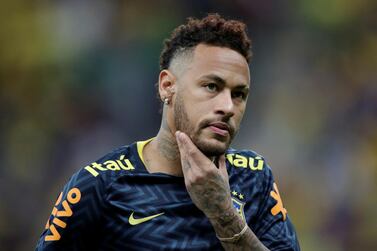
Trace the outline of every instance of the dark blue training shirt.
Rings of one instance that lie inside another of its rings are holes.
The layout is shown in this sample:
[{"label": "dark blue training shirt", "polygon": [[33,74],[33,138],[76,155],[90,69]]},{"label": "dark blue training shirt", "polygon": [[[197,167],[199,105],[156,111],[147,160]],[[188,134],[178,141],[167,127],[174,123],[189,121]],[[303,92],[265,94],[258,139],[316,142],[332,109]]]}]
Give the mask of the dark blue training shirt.
[{"label": "dark blue training shirt", "polygon": [[[161,173],[147,173],[142,156],[143,147],[151,140],[147,140],[119,148],[80,170],[74,174],[58,197],[44,230],[37,244],[36,250],[163,250],[223,250],[208,219],[193,203],[185,187],[183,177],[177,177]],[[229,149],[226,153],[226,162],[233,205],[259,239],[269,250],[300,250],[295,231],[284,207],[270,168],[262,157],[254,152]]]}]

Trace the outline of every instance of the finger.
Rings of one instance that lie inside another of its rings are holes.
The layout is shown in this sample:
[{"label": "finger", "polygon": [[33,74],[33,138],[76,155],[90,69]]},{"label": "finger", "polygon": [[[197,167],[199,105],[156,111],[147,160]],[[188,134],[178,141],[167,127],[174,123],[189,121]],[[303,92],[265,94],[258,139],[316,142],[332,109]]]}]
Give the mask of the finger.
[{"label": "finger", "polygon": [[226,166],[226,162],[225,155],[221,155],[219,158],[218,162],[219,164],[219,170],[224,178],[226,178],[227,181],[228,179],[228,175]]},{"label": "finger", "polygon": [[185,140],[183,135],[182,137],[182,132],[178,131],[176,131],[175,134],[176,139],[178,146],[179,150],[180,150],[184,148],[184,142]]},{"label": "finger", "polygon": [[185,150],[185,146],[183,145],[185,145],[184,140],[185,140],[182,136],[180,131],[176,131],[176,133],[175,134],[177,143],[181,158],[182,162],[182,165],[183,163],[184,165],[183,160],[187,160],[187,155]]},{"label": "finger", "polygon": [[178,131],[176,133],[176,137],[178,144],[179,151],[180,151],[182,167],[187,170],[187,168],[193,169],[192,171],[196,172],[200,170],[197,169],[204,169],[209,168],[209,166],[213,165],[211,168],[215,167],[210,159],[205,156],[196,146],[192,141],[185,133]]},{"label": "finger", "polygon": [[178,131],[176,133],[176,137],[179,149],[181,155],[181,159],[183,157],[196,159],[200,159],[201,157],[205,157],[200,151],[186,134],[182,132]]},{"label": "finger", "polygon": [[176,137],[176,139],[180,153],[180,157],[181,161],[182,169],[184,176],[186,176],[188,171],[190,170],[192,165],[191,164],[189,161],[189,157],[185,149],[185,140],[184,135],[182,138],[182,134],[180,131],[176,131],[175,135]]}]

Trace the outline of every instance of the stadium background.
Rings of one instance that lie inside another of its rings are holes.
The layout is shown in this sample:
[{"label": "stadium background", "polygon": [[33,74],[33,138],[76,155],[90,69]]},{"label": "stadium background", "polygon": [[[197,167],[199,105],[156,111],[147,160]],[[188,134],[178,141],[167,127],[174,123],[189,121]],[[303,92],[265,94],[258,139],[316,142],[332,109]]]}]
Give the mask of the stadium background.
[{"label": "stadium background", "polygon": [[377,199],[377,70],[377,1],[326,0],[276,1],[269,0],[201,1],[106,1],[94,0],[80,1],[3,1],[0,10],[0,196],[0,250],[32,250],[51,210],[56,197],[64,184],[74,171],[116,147],[153,136],[157,131],[160,123],[159,104],[156,98],[154,86],[158,76],[158,61],[163,39],[189,16],[202,16],[208,12],[220,12],[222,15],[246,21],[253,41],[252,90],[242,128],[233,146],[241,148],[252,148],[266,157],[272,167],[287,209],[296,227],[303,251],[377,250]]}]

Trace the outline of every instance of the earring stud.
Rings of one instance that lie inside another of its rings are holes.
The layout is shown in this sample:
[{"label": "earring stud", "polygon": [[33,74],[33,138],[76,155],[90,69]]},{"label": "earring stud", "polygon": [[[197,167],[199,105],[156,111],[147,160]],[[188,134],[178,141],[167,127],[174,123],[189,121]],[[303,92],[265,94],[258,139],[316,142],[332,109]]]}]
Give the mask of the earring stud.
[{"label": "earring stud", "polygon": [[169,105],[169,99],[167,98],[164,99],[164,104],[167,105]]}]

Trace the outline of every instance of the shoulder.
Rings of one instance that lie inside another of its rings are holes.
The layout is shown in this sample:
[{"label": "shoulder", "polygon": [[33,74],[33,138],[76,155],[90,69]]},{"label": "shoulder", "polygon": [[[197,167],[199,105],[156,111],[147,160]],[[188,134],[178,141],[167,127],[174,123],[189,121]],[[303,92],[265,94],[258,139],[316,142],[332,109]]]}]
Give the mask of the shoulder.
[{"label": "shoulder", "polygon": [[230,178],[230,182],[241,185],[243,187],[249,187],[255,192],[259,194],[264,194],[265,197],[268,191],[272,186],[274,178],[273,177],[272,171],[266,160],[263,156],[256,152],[251,150],[245,150],[229,149],[226,153],[227,170]]},{"label": "shoulder", "polygon": [[81,186],[105,186],[120,177],[128,174],[134,172],[142,170],[141,165],[142,167],[141,161],[138,155],[137,146],[137,142],[129,145],[125,145],[115,149],[94,161],[88,162],[88,164],[80,168],[77,172],[73,174],[69,182],[70,183],[72,182]]},{"label": "shoulder", "polygon": [[56,201],[43,233],[38,244],[37,250],[44,250],[49,248],[63,250],[90,250],[87,246],[93,243],[91,238],[95,234],[95,229],[100,228],[104,210],[107,208],[107,200],[108,188],[115,179],[138,169],[142,171],[138,154],[136,143],[127,146],[123,146],[114,150],[95,161],[81,168],[75,173],[70,178],[63,188]]},{"label": "shoulder", "polygon": [[90,174],[95,177],[99,176],[104,177],[109,176],[120,175],[127,171],[135,170],[135,165],[138,161],[133,150],[135,143],[120,147],[114,150],[100,158],[94,161],[82,168],[81,172],[86,172]]}]

